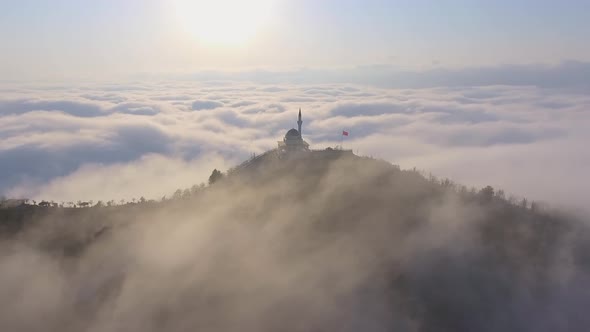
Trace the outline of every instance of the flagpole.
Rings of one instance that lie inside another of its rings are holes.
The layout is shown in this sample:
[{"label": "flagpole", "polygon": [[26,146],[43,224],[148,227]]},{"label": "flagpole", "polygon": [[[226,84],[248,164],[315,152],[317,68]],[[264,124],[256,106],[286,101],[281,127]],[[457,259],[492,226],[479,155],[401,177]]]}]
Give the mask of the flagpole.
[{"label": "flagpole", "polygon": [[344,130],[342,130],[341,135],[341,139],[340,150],[344,150],[343,147]]}]

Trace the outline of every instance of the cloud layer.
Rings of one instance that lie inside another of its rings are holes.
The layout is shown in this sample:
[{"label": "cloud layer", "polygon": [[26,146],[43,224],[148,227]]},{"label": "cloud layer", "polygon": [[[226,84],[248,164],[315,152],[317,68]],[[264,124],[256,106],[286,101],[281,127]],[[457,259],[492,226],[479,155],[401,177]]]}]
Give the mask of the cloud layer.
[{"label": "cloud layer", "polygon": [[[304,120],[303,133],[314,149],[340,144],[340,133],[344,128],[351,133],[343,144],[361,154],[383,158],[406,168],[417,167],[468,185],[481,186],[489,184],[532,199],[580,206],[584,204],[584,192],[590,185],[585,168],[590,161],[590,152],[584,147],[590,136],[586,131],[590,123],[590,96],[578,87],[559,88],[519,85],[454,86],[421,88],[388,88],[354,84],[254,83],[241,80],[196,82],[175,80],[121,84],[90,84],[71,86],[26,85],[6,84],[1,86],[0,113],[0,190],[5,195],[52,199],[56,200],[126,198],[145,196],[160,197],[182,185],[186,187],[204,180],[213,167],[225,168],[257,153],[273,148],[286,130],[295,126],[297,108],[302,107]],[[149,189],[124,175],[130,167],[158,185]],[[109,185],[97,187],[93,195],[87,188],[99,176],[108,178]]]}]

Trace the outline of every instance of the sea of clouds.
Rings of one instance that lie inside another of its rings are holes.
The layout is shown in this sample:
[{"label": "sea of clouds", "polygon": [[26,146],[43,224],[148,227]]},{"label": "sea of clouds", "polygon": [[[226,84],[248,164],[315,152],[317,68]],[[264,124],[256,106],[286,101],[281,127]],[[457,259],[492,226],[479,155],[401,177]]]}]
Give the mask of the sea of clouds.
[{"label": "sea of clouds", "polygon": [[440,177],[448,177],[469,187],[490,185],[521,197],[548,202],[557,206],[584,207],[590,182],[587,172],[590,156],[587,144],[590,140],[590,85],[574,70],[577,66],[588,72],[587,64],[566,63],[552,68],[512,67],[482,70],[431,71],[423,73],[398,73],[379,67],[357,68],[352,71],[302,71],[287,73],[258,72],[225,74],[205,73],[157,79],[153,77],[122,83],[70,83],[64,84],[3,82],[0,86],[0,193],[7,197],[24,197],[60,201],[159,198],[176,190],[206,181],[213,168],[225,170],[256,154],[272,149],[288,129],[295,127],[298,108],[303,112],[303,135],[313,148],[319,149],[340,144],[342,129],[351,133],[342,143],[359,154],[381,158],[406,168],[416,167]]}]

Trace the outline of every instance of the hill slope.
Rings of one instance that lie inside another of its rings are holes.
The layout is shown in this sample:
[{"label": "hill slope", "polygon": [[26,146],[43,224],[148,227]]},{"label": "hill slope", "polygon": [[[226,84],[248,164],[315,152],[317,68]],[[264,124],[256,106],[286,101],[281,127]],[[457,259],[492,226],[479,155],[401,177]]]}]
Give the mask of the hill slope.
[{"label": "hill slope", "polygon": [[584,309],[590,304],[590,278],[589,232],[585,224],[567,217],[548,214],[511,204],[488,189],[474,194],[447,182],[428,180],[415,171],[404,171],[385,162],[348,155],[341,158],[272,158],[255,166],[239,168],[220,181],[189,196],[167,201],[83,209],[24,207],[0,211],[2,225],[0,299],[5,303],[15,303],[0,313],[0,330],[182,331],[187,330],[229,331],[556,331],[582,331],[590,325]]}]

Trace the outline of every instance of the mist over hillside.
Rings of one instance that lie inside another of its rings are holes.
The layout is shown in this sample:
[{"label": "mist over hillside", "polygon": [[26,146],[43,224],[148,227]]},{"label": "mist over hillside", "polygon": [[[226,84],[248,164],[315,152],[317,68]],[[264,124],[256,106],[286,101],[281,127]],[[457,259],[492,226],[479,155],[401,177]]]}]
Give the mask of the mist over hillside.
[{"label": "mist over hillside", "polygon": [[0,236],[0,332],[275,332],[504,332],[590,332],[590,215],[589,192],[590,138],[590,1],[192,0],[0,1]]},{"label": "mist over hillside", "polygon": [[197,187],[160,202],[148,201],[116,206],[96,206],[84,209],[31,206],[0,209],[0,301],[11,304],[0,310],[0,330],[5,331],[376,331],[585,331],[590,321],[584,310],[590,303],[590,233],[586,223],[572,217],[509,201],[491,187],[474,192],[448,181],[427,178],[413,170],[402,170],[386,162],[350,155],[339,158],[271,159],[218,176],[209,187]]}]

